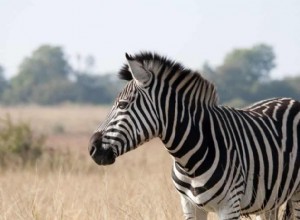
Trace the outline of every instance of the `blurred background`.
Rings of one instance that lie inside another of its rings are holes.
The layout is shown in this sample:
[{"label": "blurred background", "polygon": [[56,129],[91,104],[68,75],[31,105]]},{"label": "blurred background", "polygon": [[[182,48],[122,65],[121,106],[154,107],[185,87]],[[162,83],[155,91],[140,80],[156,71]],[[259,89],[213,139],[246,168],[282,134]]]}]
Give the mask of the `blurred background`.
[{"label": "blurred background", "polygon": [[300,67],[300,2],[296,0],[281,1],[262,0],[246,1],[230,0],[225,2],[215,1],[146,1],[99,1],[89,0],[85,1],[9,0],[0,0],[0,24],[1,28],[0,43],[0,103],[5,104],[24,104],[33,103],[47,105],[69,102],[74,103],[107,104],[111,103],[122,84],[116,80],[116,73],[125,61],[124,52],[133,53],[143,50],[154,51],[181,62],[187,67],[198,70],[216,83],[220,96],[221,103],[245,104],[264,98],[279,96],[299,97]]},{"label": "blurred background", "polygon": [[153,51],[180,62],[188,68],[198,71],[216,84],[221,104],[237,107],[242,107],[261,99],[286,96],[300,100],[300,0],[258,0],[248,1],[232,0],[222,1],[140,0],[113,0],[109,1],[89,0],[0,0],[0,215],[0,219],[182,219],[178,196],[173,188],[170,175],[171,161],[160,142],[156,140],[137,150],[120,157],[113,167],[97,167],[88,156],[87,147],[90,135],[105,117],[118,92],[123,88],[124,83],[117,78],[117,72],[125,61],[125,52],[132,54],[142,51]]}]

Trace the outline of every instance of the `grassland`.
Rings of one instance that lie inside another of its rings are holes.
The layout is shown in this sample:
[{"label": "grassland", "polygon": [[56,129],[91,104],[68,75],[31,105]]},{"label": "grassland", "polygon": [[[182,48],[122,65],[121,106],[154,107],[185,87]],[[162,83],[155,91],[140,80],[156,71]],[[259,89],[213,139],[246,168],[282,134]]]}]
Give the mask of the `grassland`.
[{"label": "grassland", "polygon": [[35,219],[45,220],[66,219],[93,219],[97,220],[132,219],[150,219],[182,219],[179,197],[172,184],[170,175],[171,167],[171,159],[158,139],[154,140],[134,151],[120,157],[113,166],[101,167],[96,165],[88,156],[87,147],[89,138],[93,131],[105,117],[109,108],[105,107],[65,105],[54,107],[26,106],[12,107],[0,107],[0,116],[10,115],[13,120],[29,122],[36,132],[47,135],[45,154],[42,159],[38,161],[34,167],[23,169],[17,168],[12,165],[10,168],[0,170],[0,220]]}]

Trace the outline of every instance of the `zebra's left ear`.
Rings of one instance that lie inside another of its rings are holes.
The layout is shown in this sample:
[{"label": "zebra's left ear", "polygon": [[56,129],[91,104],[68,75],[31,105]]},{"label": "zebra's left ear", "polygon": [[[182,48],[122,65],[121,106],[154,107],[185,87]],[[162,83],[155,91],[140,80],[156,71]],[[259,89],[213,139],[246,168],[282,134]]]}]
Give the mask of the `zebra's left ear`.
[{"label": "zebra's left ear", "polygon": [[128,62],[129,67],[133,77],[137,82],[138,83],[142,85],[146,85],[150,80],[151,78],[151,74],[145,69],[141,63],[137,61],[132,57],[126,53],[126,58]]}]

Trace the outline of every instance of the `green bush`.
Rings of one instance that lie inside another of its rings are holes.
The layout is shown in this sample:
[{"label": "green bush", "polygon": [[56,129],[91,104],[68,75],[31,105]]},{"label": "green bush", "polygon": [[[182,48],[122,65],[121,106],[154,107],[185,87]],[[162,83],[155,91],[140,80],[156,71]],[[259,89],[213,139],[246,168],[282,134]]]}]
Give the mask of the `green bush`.
[{"label": "green bush", "polygon": [[10,165],[32,165],[42,154],[42,149],[45,142],[45,136],[42,135],[36,136],[32,130],[32,129],[28,123],[21,122],[15,123],[12,120],[8,114],[5,118],[0,118],[0,166],[3,167]]}]

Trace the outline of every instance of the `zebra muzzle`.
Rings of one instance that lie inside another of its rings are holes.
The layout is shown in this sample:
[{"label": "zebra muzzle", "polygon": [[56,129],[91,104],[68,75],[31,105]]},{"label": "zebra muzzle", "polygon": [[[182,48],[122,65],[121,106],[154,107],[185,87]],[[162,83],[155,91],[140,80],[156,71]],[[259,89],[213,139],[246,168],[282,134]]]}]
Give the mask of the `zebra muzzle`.
[{"label": "zebra muzzle", "polygon": [[89,149],[89,153],[93,160],[99,165],[107,165],[111,164],[115,162],[115,156],[112,147],[110,147],[104,148],[101,139],[102,135],[98,133],[95,133],[91,139]]},{"label": "zebra muzzle", "polygon": [[91,156],[95,162],[99,165],[109,165],[114,163],[115,161],[115,157],[112,148],[103,149],[103,148],[98,149],[93,146],[90,148],[94,148],[92,150],[92,154]]}]

